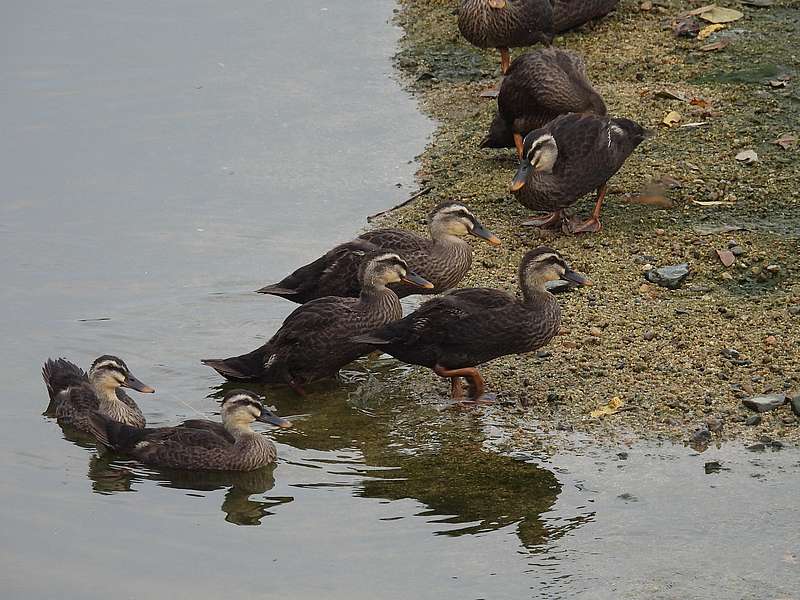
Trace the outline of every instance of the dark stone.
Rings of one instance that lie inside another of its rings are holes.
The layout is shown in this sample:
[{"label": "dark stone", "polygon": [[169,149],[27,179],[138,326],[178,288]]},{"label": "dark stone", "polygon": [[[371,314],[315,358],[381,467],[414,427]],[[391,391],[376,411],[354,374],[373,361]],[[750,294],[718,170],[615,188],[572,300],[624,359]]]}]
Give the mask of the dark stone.
[{"label": "dark stone", "polygon": [[741,246],[735,245],[731,247],[730,246],[730,251],[733,255],[737,257],[741,256],[745,254],[745,251]]},{"label": "dark stone", "polygon": [[721,351],[721,355],[729,359],[737,359],[740,357],[740,353],[736,349],[730,348],[726,348]]},{"label": "dark stone", "polygon": [[790,406],[795,415],[800,416],[800,394],[799,394],[789,399]]},{"label": "dark stone", "polygon": [[536,354],[537,358],[543,359],[549,357],[553,354],[549,351],[545,350],[538,350]]},{"label": "dark stone", "polygon": [[689,442],[690,447],[691,447],[698,452],[702,452],[706,450],[711,441],[712,437],[711,432],[705,428],[697,429],[690,437]]},{"label": "dark stone", "polygon": [[742,400],[743,405],[752,410],[761,413],[770,411],[784,404],[786,400],[786,396],[782,394],[766,394],[768,395],[753,396],[753,397]]},{"label": "dark stone", "polygon": [[800,305],[793,305],[788,308],[788,313],[789,311],[790,315],[796,316],[800,316]]},{"label": "dark stone", "polygon": [[722,464],[718,461],[709,461],[704,464],[704,469],[706,474],[719,473],[722,469]]},{"label": "dark stone", "polygon": [[780,450],[784,448],[784,444],[781,442],[776,440],[772,440],[770,444],[773,450]]},{"label": "dark stone", "polygon": [[617,452],[617,457],[621,460],[627,460],[629,455],[627,452],[619,452],[618,454]]},{"label": "dark stone", "polygon": [[649,341],[653,340],[656,336],[655,332],[651,330],[648,331],[647,331],[643,334],[643,338],[648,341]]},{"label": "dark stone", "polygon": [[765,444],[761,443],[756,443],[746,447],[747,450],[756,452],[757,451],[764,451],[766,448]]},{"label": "dark stone", "polygon": [[684,263],[683,264],[666,266],[650,270],[645,274],[645,278],[650,282],[669,289],[675,289],[679,288],[683,281],[688,277],[690,272],[688,264]]},{"label": "dark stone", "polygon": [[759,425],[762,421],[762,419],[761,415],[757,414],[756,415],[752,415],[748,417],[745,421],[745,425],[748,426],[755,426]]},{"label": "dark stone", "polygon": [[723,421],[716,417],[711,416],[706,419],[706,424],[709,430],[714,433],[717,433],[721,431],[723,427]]}]

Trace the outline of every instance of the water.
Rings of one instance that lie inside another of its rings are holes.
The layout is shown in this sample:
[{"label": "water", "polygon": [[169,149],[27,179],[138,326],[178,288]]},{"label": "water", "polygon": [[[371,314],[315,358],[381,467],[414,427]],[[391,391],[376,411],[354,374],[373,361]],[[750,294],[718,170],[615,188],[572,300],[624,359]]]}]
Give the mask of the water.
[{"label": "water", "polygon": [[344,373],[341,384],[320,384],[306,400],[278,390],[269,399],[297,424],[294,430],[271,433],[281,455],[277,467],[246,474],[201,475],[148,469],[121,458],[97,458],[93,445],[42,416],[47,397],[38,371],[46,357],[64,355],[85,366],[100,353],[117,353],[157,395],[136,395],[151,424],[168,424],[200,414],[214,418],[224,386],[198,359],[247,351],[273,332],[294,305],[250,292],[357,232],[367,215],[399,202],[413,190],[414,162],[432,127],[394,80],[390,61],[399,32],[390,25],[392,2],[202,2],[52,2],[15,0],[0,8],[0,165],[0,223],[3,399],[0,403],[0,531],[0,585],[7,598],[155,598],[281,597],[294,598],[691,598],[796,597],[799,572],[796,498],[799,455],[794,450],[756,455],[736,450],[718,450],[728,471],[706,476],[701,459],[685,448],[641,448],[621,462],[613,451],[588,450],[544,462],[534,454],[513,458],[489,451],[493,439],[505,437],[481,411],[446,411],[433,399],[411,399],[393,383],[404,370],[392,361],[363,361]]}]

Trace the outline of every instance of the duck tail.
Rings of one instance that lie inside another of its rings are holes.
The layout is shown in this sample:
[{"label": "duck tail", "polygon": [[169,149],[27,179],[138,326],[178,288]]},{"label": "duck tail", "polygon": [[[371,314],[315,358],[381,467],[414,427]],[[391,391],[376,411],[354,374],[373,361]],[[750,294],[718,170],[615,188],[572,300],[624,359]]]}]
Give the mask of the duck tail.
[{"label": "duck tail", "polygon": [[262,378],[265,369],[264,360],[269,350],[269,346],[265,345],[249,353],[234,357],[223,359],[205,359],[200,362],[205,365],[211,367],[228,380],[239,381],[253,381]]},{"label": "duck tail", "polygon": [[350,338],[352,342],[373,345],[386,345],[390,343],[390,341],[379,336],[378,332],[372,332],[372,333],[355,336]]},{"label": "duck tail", "polygon": [[280,282],[275,284],[270,284],[256,290],[256,293],[273,295],[282,297],[286,297],[289,299],[293,299],[290,297],[297,295],[299,291],[281,286]]},{"label": "duck tail", "polygon": [[143,428],[137,428],[116,421],[107,416],[97,412],[95,412],[88,416],[90,434],[94,436],[99,444],[110,449],[123,452],[135,446],[142,438],[145,431]]},{"label": "duck tail", "polygon": [[78,385],[86,381],[87,375],[83,370],[64,358],[59,358],[55,360],[49,358],[44,364],[42,370],[42,376],[48,391],[51,401],[55,400],[56,396],[61,392],[74,385]]}]

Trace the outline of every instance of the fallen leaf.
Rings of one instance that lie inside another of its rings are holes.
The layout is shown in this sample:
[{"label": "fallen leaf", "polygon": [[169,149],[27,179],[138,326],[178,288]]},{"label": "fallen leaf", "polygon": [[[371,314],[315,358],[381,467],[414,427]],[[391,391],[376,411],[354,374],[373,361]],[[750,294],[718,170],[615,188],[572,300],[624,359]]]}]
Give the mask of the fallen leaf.
[{"label": "fallen leaf", "polygon": [[717,249],[716,252],[719,258],[723,265],[727,268],[734,264],[736,259],[734,254],[730,250],[726,249],[721,250]]},{"label": "fallen leaf", "polygon": [[756,152],[752,149],[748,149],[738,153],[735,157],[736,160],[745,164],[749,164],[754,163],[758,161],[758,156]]},{"label": "fallen leaf", "polygon": [[672,127],[676,125],[681,121],[681,114],[675,111],[671,111],[666,114],[662,121],[662,123],[668,126]]},{"label": "fallen leaf", "polygon": [[708,4],[710,5],[705,5],[698,8],[683,14],[687,16],[696,16],[709,11],[717,7],[717,4]]},{"label": "fallen leaf", "polygon": [[784,133],[776,139],[772,141],[772,143],[780,146],[784,149],[789,149],[798,142],[798,136],[787,133]]},{"label": "fallen leaf", "polygon": [[715,51],[723,49],[729,45],[729,40],[723,39],[716,42],[711,43],[700,47],[700,51],[708,52]]},{"label": "fallen leaf", "polygon": [[674,207],[674,202],[666,197],[664,194],[654,190],[652,191],[647,191],[637,195],[637,194],[630,195],[626,197],[627,202],[633,204],[657,207],[658,208],[670,208]]},{"label": "fallen leaf", "polygon": [[715,24],[732,22],[740,19],[744,16],[743,13],[737,10],[725,8],[714,5],[711,9],[698,15],[701,19]]},{"label": "fallen leaf", "polygon": [[649,0],[645,0],[645,1],[641,3],[639,7],[641,11],[648,11],[652,10],[653,6],[653,2]]},{"label": "fallen leaf", "polygon": [[719,225],[711,225],[695,226],[694,231],[700,235],[711,235],[728,233],[738,231],[748,231],[745,227],[736,225],[724,224]]},{"label": "fallen leaf", "polygon": [[704,108],[710,106],[710,102],[704,99],[695,97],[689,101],[690,104],[694,106],[698,106]]},{"label": "fallen leaf", "polygon": [[590,416],[596,418],[612,415],[618,412],[624,403],[620,397],[615,396],[604,405],[595,410],[591,411]]},{"label": "fallen leaf", "polygon": [[681,188],[683,184],[680,180],[667,175],[661,176],[660,182],[668,188]]},{"label": "fallen leaf", "polygon": [[783,88],[788,86],[788,81],[784,80],[771,80],[770,79],[769,84],[772,88]]},{"label": "fallen leaf", "polygon": [[[697,40],[704,40],[717,31],[725,29],[725,25],[717,23],[702,28],[699,32],[697,36]],[[700,18],[703,18],[702,14]]]},{"label": "fallen leaf", "polygon": [[654,94],[655,97],[671,99],[679,100],[684,102],[687,101],[687,97],[680,92],[668,90],[660,90]]}]

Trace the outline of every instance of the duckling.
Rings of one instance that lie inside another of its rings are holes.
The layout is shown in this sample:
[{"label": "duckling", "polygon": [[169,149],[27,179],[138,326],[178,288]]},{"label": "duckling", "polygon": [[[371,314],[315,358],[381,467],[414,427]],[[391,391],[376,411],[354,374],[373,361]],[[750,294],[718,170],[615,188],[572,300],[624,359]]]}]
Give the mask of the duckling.
[{"label": "duckling", "polygon": [[401,282],[389,284],[390,288],[401,298],[414,294],[436,294],[456,286],[468,272],[472,261],[472,247],[461,237],[469,234],[483,239],[494,245],[500,244],[500,240],[483,226],[468,208],[457,202],[446,202],[434,207],[429,216],[430,239],[412,232],[396,229],[379,229],[366,232],[354,240],[337,246],[318,259],[298,269],[278,283],[262,287],[256,292],[275,295],[300,303],[327,296],[358,297],[361,289],[358,272],[366,254],[378,251],[397,253],[407,262],[411,270],[432,283],[433,287],[425,288]]},{"label": "duckling", "polygon": [[[649,133],[633,120],[575,113],[560,116],[543,127],[528,133],[524,141],[522,162],[511,184],[511,191],[520,203],[533,210],[552,211],[544,218],[527,221],[523,224],[546,227],[562,227],[573,233],[596,232],[601,230],[599,217],[606,190],[606,183],[622,166],[627,158]],[[583,222],[575,221],[565,222],[563,211],[584,195],[597,188],[596,204],[591,217]]]},{"label": "duckling", "polygon": [[466,402],[490,401],[483,397],[484,381],[475,366],[505,355],[529,353],[545,345],[558,333],[560,326],[560,309],[555,297],[544,287],[548,281],[563,279],[579,285],[591,285],[589,278],[571,269],[558,251],[542,246],[525,253],[519,268],[518,277],[522,295],[521,300],[504,291],[487,288],[469,288],[453,290],[427,302],[414,312],[402,319],[388,324],[371,333],[355,337],[355,342],[368,343],[404,362],[429,367],[439,376],[451,379],[451,395],[454,401],[463,401],[461,376],[470,379],[470,397]]},{"label": "duckling", "polygon": [[606,107],[602,98],[593,88],[586,76],[583,58],[572,52],[554,48],[546,48],[523,54],[514,60],[502,82],[498,98],[498,112],[492,123],[488,134],[481,144],[481,148],[500,148],[517,146],[518,157],[522,159],[523,139],[530,131],[542,127],[561,114],[590,112],[599,115],[606,115]]},{"label": "duckling", "polygon": [[268,439],[253,430],[250,425],[255,421],[266,423],[282,428],[291,427],[290,422],[277,416],[263,405],[256,394],[246,390],[237,389],[227,393],[223,400],[221,410],[222,424],[206,420],[191,420],[174,427],[150,428],[136,427],[121,423],[101,413],[93,413],[88,419],[91,431],[100,444],[115,451],[129,455],[146,464],[164,468],[192,470],[239,471],[251,471],[275,462],[277,455],[275,445]]},{"label": "duckling", "polygon": [[80,368],[64,358],[48,359],[43,366],[42,375],[50,396],[50,406],[48,412],[52,411],[60,424],[70,426],[84,432],[89,432],[89,416],[95,412],[99,412],[113,419],[132,426],[141,427],[145,426],[145,418],[134,400],[123,391],[121,387],[133,389],[142,393],[154,393],[154,389],[138,380],[120,358],[110,355],[102,355],[93,362],[87,374]]},{"label": "duckling", "polygon": [[553,37],[553,11],[549,0],[461,0],[458,18],[458,26],[461,33],[470,43],[480,48],[497,48],[501,54],[501,71],[504,76],[508,70],[510,61],[509,47],[529,46],[538,43],[550,44]]},{"label": "duckling", "polygon": [[617,7],[619,0],[551,0],[553,6],[552,10],[553,18],[553,28],[556,33],[560,33],[577,27],[591,20],[600,18],[611,12]]},{"label": "duckling", "polygon": [[318,379],[335,376],[340,368],[372,350],[370,346],[353,342],[350,338],[402,317],[402,310],[399,298],[387,285],[399,281],[430,288],[433,284],[411,271],[407,263],[395,253],[378,253],[369,254],[360,269],[361,292],[358,298],[325,297],[310,301],[294,310],[286,319],[281,327],[266,344],[247,354],[226,359],[209,359],[201,361],[228,379],[288,384],[298,395],[305,395],[303,385]]}]

